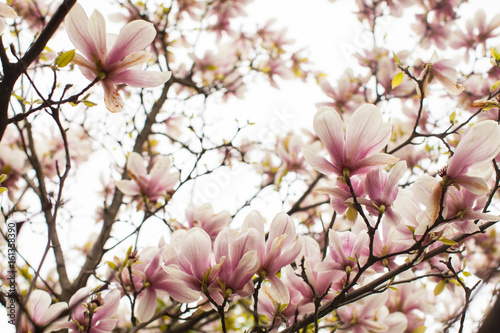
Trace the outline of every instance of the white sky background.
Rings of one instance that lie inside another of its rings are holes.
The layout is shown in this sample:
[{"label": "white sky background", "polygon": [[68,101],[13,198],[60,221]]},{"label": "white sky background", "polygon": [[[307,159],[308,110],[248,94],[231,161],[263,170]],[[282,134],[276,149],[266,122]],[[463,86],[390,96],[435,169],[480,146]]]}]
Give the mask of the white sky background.
[{"label": "white sky background", "polygon": [[[247,7],[248,18],[261,24],[272,18],[276,19],[275,27],[287,27],[288,31],[287,36],[295,40],[295,48],[307,47],[306,54],[315,68],[327,74],[330,83],[334,86],[336,80],[347,67],[356,63],[350,55],[355,50],[367,45],[362,26],[352,13],[355,9],[353,0],[338,0],[334,3],[324,0],[305,1],[301,0],[256,0]],[[286,81],[278,80],[279,90],[272,88],[266,83],[250,84],[243,100],[232,99],[226,104],[210,105],[210,111],[217,115],[217,119],[248,119],[256,124],[249,133],[265,140],[270,131],[273,135],[284,135],[290,130],[303,127],[312,128],[312,119],[316,110],[315,103],[329,99],[313,81],[306,83],[296,80]],[[386,31],[381,31],[380,38],[387,32],[387,40],[394,44],[394,49],[398,50],[410,47],[408,36],[411,32],[407,26],[402,28],[397,24],[400,19],[390,17],[381,27]],[[243,184],[236,173],[230,183],[217,193],[217,199],[212,202],[215,212],[224,209],[228,202],[234,202],[238,196],[234,190]],[[489,19],[495,14],[500,12],[500,2],[496,0],[480,0],[463,6],[464,13],[470,13],[481,7],[485,8]],[[89,16],[97,7],[107,18],[111,12],[102,0],[86,0],[80,2]],[[3,307],[0,311],[0,332],[15,332],[6,321]],[[99,177],[99,170],[88,170],[86,177]],[[280,206],[274,202],[270,205],[275,209],[266,216],[274,216]],[[273,122],[276,118],[285,120],[274,126]],[[146,227],[154,230],[155,224],[147,224]],[[151,239],[151,245],[157,243],[157,239]],[[144,230],[143,234],[155,234]],[[107,112],[103,106],[101,112]],[[84,237],[78,234],[80,240]]]}]

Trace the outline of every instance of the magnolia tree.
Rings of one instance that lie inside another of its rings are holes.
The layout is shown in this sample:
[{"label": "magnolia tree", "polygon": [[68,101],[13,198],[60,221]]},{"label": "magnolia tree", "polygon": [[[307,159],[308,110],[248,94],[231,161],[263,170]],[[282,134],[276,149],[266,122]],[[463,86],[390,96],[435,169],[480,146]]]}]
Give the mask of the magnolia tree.
[{"label": "magnolia tree", "polygon": [[[2,301],[9,323],[20,332],[350,332],[387,332],[462,331],[467,328],[491,333],[497,324],[494,310],[486,317],[499,281],[500,252],[495,223],[499,219],[500,149],[500,49],[495,49],[500,18],[482,10],[463,10],[463,0],[356,1],[356,14],[370,40],[350,52],[353,63],[338,80],[325,77],[276,23],[254,24],[244,11],[250,0],[223,0],[119,1],[102,4],[105,10],[86,11],[77,1],[13,0],[0,4],[1,44],[0,104],[1,248]],[[319,87],[327,96],[308,111],[313,130],[280,132],[271,145],[252,135],[250,122],[208,112],[218,103],[245,98],[245,91],[255,81],[277,87],[282,80],[295,78]],[[235,168],[247,181],[223,188],[237,196],[220,209],[203,189],[221,175],[227,178]],[[404,39],[409,49],[389,43],[384,35],[390,18],[412,33]],[[119,35],[107,33],[107,27],[118,27]]]}]

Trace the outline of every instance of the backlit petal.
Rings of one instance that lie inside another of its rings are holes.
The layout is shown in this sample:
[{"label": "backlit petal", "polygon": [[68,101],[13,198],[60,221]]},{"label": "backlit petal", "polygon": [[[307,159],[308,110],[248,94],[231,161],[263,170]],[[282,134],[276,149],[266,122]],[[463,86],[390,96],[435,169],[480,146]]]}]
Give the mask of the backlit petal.
[{"label": "backlit petal", "polygon": [[153,41],[156,35],[156,31],[152,23],[142,20],[137,20],[127,24],[124,28],[122,28],[113,46],[108,55],[107,64],[111,64],[118,61],[122,60],[131,53],[143,50],[147,46]]},{"label": "backlit petal", "polygon": [[344,148],[344,133],[343,122],[338,113],[333,109],[328,107],[322,106],[318,110],[314,117],[313,126],[316,133],[327,150],[331,157],[333,163],[340,166],[343,164]]}]

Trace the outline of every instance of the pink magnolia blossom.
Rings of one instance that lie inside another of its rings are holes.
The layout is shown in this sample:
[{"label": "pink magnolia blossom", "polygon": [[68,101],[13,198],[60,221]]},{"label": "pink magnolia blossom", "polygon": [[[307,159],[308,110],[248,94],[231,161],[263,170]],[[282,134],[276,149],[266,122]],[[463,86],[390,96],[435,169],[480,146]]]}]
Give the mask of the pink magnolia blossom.
[{"label": "pink magnolia blossom", "polygon": [[117,319],[114,319],[117,313],[120,297],[119,289],[115,289],[109,292],[102,298],[100,293],[91,295],[91,290],[88,286],[78,290],[71,298],[69,303],[69,307],[71,311],[71,320],[65,323],[64,327],[69,329],[70,333],[84,332],[93,333],[111,333],[114,329],[116,325]]},{"label": "pink magnolia blossom", "polygon": [[397,196],[399,188],[398,183],[406,170],[406,162],[398,162],[391,170],[389,174],[376,169],[373,169],[369,171],[364,180],[364,188],[370,199],[363,198],[359,198],[359,202],[364,205],[369,212],[377,217],[380,213],[384,213],[384,222],[392,226],[396,226],[399,222],[401,218],[399,214],[391,207]]},{"label": "pink magnolia blossom", "polygon": [[461,233],[471,233],[479,231],[478,225],[473,221],[477,220],[496,221],[500,220],[500,217],[490,214],[483,213],[482,211],[488,199],[486,195],[480,196],[474,194],[465,188],[458,190],[454,187],[450,187],[447,192],[445,207],[443,214],[446,220],[452,219],[452,226]]},{"label": "pink magnolia blossom", "polygon": [[42,332],[49,332],[58,331],[63,328],[67,316],[63,316],[63,312],[67,309],[68,306],[66,302],[60,302],[51,305],[52,301],[51,296],[46,292],[42,290],[34,290],[31,294],[26,306],[26,311],[31,321],[27,318],[25,314],[21,317],[18,329],[23,332],[35,332],[35,328],[32,323],[40,327],[47,326]]},{"label": "pink magnolia blossom", "polygon": [[300,319],[304,315],[313,311],[314,307],[313,303],[308,301],[312,298],[304,298],[303,294],[314,298],[311,288],[299,277],[295,273],[292,267],[289,265],[281,270],[281,276],[279,279],[282,282],[276,285],[275,280],[279,280],[276,276],[271,281],[271,285],[264,285],[259,295],[259,301],[258,306],[259,312],[271,320],[275,319],[275,325],[269,328],[275,333],[282,322],[290,325],[294,323],[295,319]]},{"label": "pink magnolia blossom", "polygon": [[226,210],[220,212],[215,215],[211,205],[207,203],[199,206],[190,205],[186,210],[186,219],[190,228],[198,227],[204,230],[211,238],[213,242],[216,237],[222,229],[228,225],[231,219],[231,214]]},{"label": "pink magnolia blossom", "polygon": [[184,282],[186,287],[203,295],[207,292],[214,293],[218,290],[217,285],[217,274],[220,269],[220,263],[212,263],[212,242],[209,235],[202,229],[195,227],[186,232],[178,243],[179,251],[178,260],[177,264],[163,265],[163,269],[169,274]]},{"label": "pink magnolia blossom", "polygon": [[340,321],[342,324],[341,329],[345,326],[352,333],[390,332],[406,332],[407,324],[407,319],[405,315],[400,312],[396,312],[390,313],[385,304],[387,300],[388,293],[370,295],[358,302],[340,308],[336,310]]},{"label": "pink magnolia blossom", "polygon": [[487,24],[486,12],[482,9],[478,9],[473,18],[467,20],[465,32],[458,28],[454,31],[451,37],[450,46],[455,49],[465,48],[465,61],[468,62],[470,53],[476,51],[478,44],[482,44],[484,54],[486,51],[486,41],[499,35],[493,31],[500,27],[500,14],[495,15]]},{"label": "pink magnolia blossom", "polygon": [[[434,53],[430,61],[426,66],[424,71],[422,71],[420,78],[422,79],[427,74],[426,78],[424,82],[424,96],[428,96],[428,83],[432,82],[435,78],[444,88],[447,92],[453,95],[458,95],[464,90],[464,86],[457,82],[457,72],[451,60],[447,59],[439,59],[436,53]],[[416,90],[420,95],[420,88]]]},{"label": "pink magnolia blossom", "polygon": [[368,256],[368,248],[369,238],[367,233],[362,231],[357,234],[350,231],[338,232],[334,230],[330,230],[329,235],[329,252],[324,262],[319,265],[318,269],[321,271],[336,270],[349,273],[358,269],[358,262],[362,267]]},{"label": "pink magnolia blossom", "polygon": [[447,167],[440,171],[441,181],[427,176],[420,177],[415,183],[413,190],[418,200],[426,206],[427,221],[421,222],[417,230],[421,231],[435,222],[440,210],[440,202],[444,188],[452,186],[459,186],[465,188],[474,194],[479,195],[485,195],[489,190],[488,186],[484,179],[480,177],[468,175],[470,169],[482,166],[491,161],[500,151],[500,126],[494,121],[486,120],[476,124],[470,128],[460,141]]},{"label": "pink magnolia blossom", "polygon": [[[230,291],[230,299],[249,296],[253,293],[254,285],[251,279],[258,270],[261,264],[257,252],[259,241],[260,239],[258,230],[254,228],[250,228],[239,232],[225,228],[217,237],[214,244],[214,252],[216,261],[222,262],[218,277],[219,283],[221,288],[219,294],[215,296],[214,300],[221,306],[224,298]],[[223,256],[226,259],[222,260]]]},{"label": "pink magnolia blossom", "polygon": [[500,127],[495,121],[487,120],[478,123],[471,127],[460,141],[447,167],[442,174],[450,181],[454,183],[465,187],[475,194],[483,194],[487,192],[488,188],[485,182],[480,178],[467,175],[469,169],[481,166],[491,161],[500,151]]},{"label": "pink magnolia blossom", "polygon": [[[328,194],[330,197],[330,202],[332,206],[338,214],[344,214],[348,209],[351,211],[346,214],[346,218],[352,221],[351,217],[356,218],[357,216],[353,207],[353,201],[351,192],[349,187],[345,183],[342,179],[337,179],[336,183],[334,187],[322,187],[317,190],[320,193]],[[358,200],[365,196],[365,192],[363,184],[358,176],[355,175],[350,178],[351,184],[355,194]],[[354,216],[350,216],[349,213],[354,213]]]},{"label": "pink magnolia blossom", "polygon": [[14,9],[13,9],[7,5],[2,3],[0,3],[0,32],[4,32],[2,31],[5,30],[6,26],[4,20],[3,22],[3,18],[15,18],[18,16],[17,15]]},{"label": "pink magnolia blossom", "polygon": [[301,136],[297,135],[298,134],[289,133],[286,137],[278,139],[276,146],[276,151],[277,155],[282,159],[282,163],[277,172],[275,178],[275,186],[279,186],[283,177],[287,175],[288,172],[293,171],[299,173],[304,171],[304,158],[301,153],[302,151],[303,144]]},{"label": "pink magnolia blossom", "polygon": [[175,185],[179,180],[179,172],[177,171],[170,172],[170,158],[166,156],[157,157],[149,174],[144,164],[144,160],[140,154],[134,152],[130,154],[127,164],[127,170],[131,180],[121,180],[116,183],[117,188],[126,195],[134,196],[139,195],[143,196],[152,201],[156,201],[160,198],[169,195],[173,190]]},{"label": "pink magnolia blossom", "polygon": [[83,55],[75,54],[73,62],[79,66],[84,76],[91,81],[97,79],[102,83],[104,90],[104,102],[110,112],[121,112],[124,108],[124,103],[115,85],[124,83],[134,87],[148,88],[157,86],[166,82],[171,76],[170,72],[147,72],[134,68],[147,62],[151,54],[141,51],[152,42],[156,35],[156,31],[152,23],[141,20],[137,20],[129,23],[121,30],[114,43],[110,43],[112,39],[106,35],[106,24],[104,18],[100,12],[95,10],[89,19],[81,6],[77,2],[66,18],[66,26],[68,35],[71,41]]},{"label": "pink magnolia blossom", "polygon": [[[158,297],[166,297],[170,296],[178,301],[187,303],[195,301],[199,299],[199,294],[185,287],[185,283],[169,275],[162,269],[161,264],[167,265],[171,262],[164,262],[163,254],[163,250],[156,247],[148,247],[139,254],[137,259],[138,263],[132,267],[132,275],[133,285],[131,282],[128,286],[139,292],[137,299],[135,315],[140,322],[144,322],[148,320],[153,316],[156,309],[157,301]],[[123,270],[122,275],[129,275],[128,270]],[[167,247],[166,251],[170,251]]]},{"label": "pink magnolia blossom", "polygon": [[212,256],[212,242],[209,235],[202,229],[196,227],[187,231],[179,243],[180,249],[178,257],[178,265],[172,264],[164,266],[166,272],[183,281],[187,287],[198,292],[202,295],[209,296],[217,305],[222,306],[225,300],[229,301],[239,297],[245,297],[253,293],[253,284],[251,279],[261,265],[257,253],[259,237],[258,231],[254,228],[238,231],[226,228],[218,234],[214,244],[214,250]]},{"label": "pink magnolia blossom", "polygon": [[398,159],[393,156],[380,152],[389,141],[391,134],[391,124],[383,123],[381,114],[377,107],[369,104],[365,104],[357,109],[351,117],[345,133],[343,121],[335,110],[328,107],[320,107],[314,118],[313,126],[318,136],[326,148],[330,156],[331,162],[307,149],[302,150],[306,161],[315,169],[324,174],[335,174],[341,176],[346,172],[350,175],[366,173],[371,167],[395,163]]},{"label": "pink magnolia blossom", "polygon": [[291,271],[287,276],[292,287],[300,292],[303,298],[300,304],[314,303],[313,302],[316,295],[325,295],[323,299],[330,299],[336,296],[336,291],[343,289],[343,278],[346,274],[340,270],[325,269],[322,262],[323,258],[317,241],[310,237],[304,237],[304,243],[302,251],[296,261],[297,268],[301,266],[301,260],[304,259],[304,272],[307,277],[309,283],[314,289],[314,293],[311,288],[300,276],[302,272],[301,267],[297,272],[298,276]]},{"label": "pink magnolia blossom", "polygon": [[267,275],[274,275],[283,267],[294,261],[302,249],[302,239],[299,239],[296,233],[294,224],[291,218],[285,213],[281,213],[277,214],[271,223],[267,239],[264,230],[264,222],[262,216],[257,211],[253,211],[244,219],[243,228],[255,228],[259,233],[260,238],[257,253],[261,264],[259,270]]},{"label": "pink magnolia blossom", "polygon": [[358,77],[355,77],[351,68],[348,68],[339,79],[336,87],[332,87],[325,78],[320,76],[318,80],[321,89],[327,96],[333,99],[333,102],[325,102],[319,103],[319,105],[328,106],[334,108],[343,114],[346,113],[350,114],[355,111],[358,107],[364,103],[364,96],[360,89],[363,84],[362,80]]}]

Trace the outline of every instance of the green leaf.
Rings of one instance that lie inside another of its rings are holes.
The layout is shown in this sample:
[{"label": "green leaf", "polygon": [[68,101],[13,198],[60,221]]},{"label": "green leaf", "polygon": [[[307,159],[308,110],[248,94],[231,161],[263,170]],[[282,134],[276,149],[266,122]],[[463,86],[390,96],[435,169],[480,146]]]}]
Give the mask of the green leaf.
[{"label": "green leaf", "polygon": [[392,89],[396,88],[398,86],[402,83],[404,77],[404,73],[402,72],[400,72],[393,78],[392,83]]},{"label": "green leaf", "polygon": [[112,262],[110,261],[105,262],[108,264],[109,268],[113,270],[117,270],[117,266]]},{"label": "green leaf", "polygon": [[1,174],[0,177],[0,183],[1,183],[8,177],[4,174]]},{"label": "green leaf", "polygon": [[7,188],[3,187],[0,187],[0,193],[2,193],[8,191]]},{"label": "green leaf", "polygon": [[62,68],[66,66],[73,60],[75,53],[75,49],[62,53],[60,56],[57,57],[56,61],[56,65],[60,68]]},{"label": "green leaf", "polygon": [[347,219],[347,220],[352,221],[356,221],[358,214],[358,213],[354,207],[352,206],[350,206],[347,211],[345,215]]},{"label": "green leaf", "polygon": [[442,279],[436,286],[434,289],[434,295],[436,296],[440,294],[444,289],[446,285],[446,280],[444,279]]},{"label": "green leaf", "polygon": [[491,50],[491,54],[495,61],[500,61],[500,53],[496,50],[493,48],[489,49]]},{"label": "green leaf", "polygon": [[455,123],[456,117],[456,111],[453,111],[450,116],[449,118],[450,122],[451,123]]},{"label": "green leaf", "polygon": [[393,50],[393,55],[394,59],[399,66],[402,66],[402,64],[399,58],[395,52]]},{"label": "green leaf", "polygon": [[462,272],[465,277],[467,277],[471,276],[471,273],[467,272],[468,271],[464,271]]},{"label": "green leaf", "polygon": [[439,241],[446,245],[451,246],[457,245],[458,243],[452,240],[447,239],[445,238],[441,238]]},{"label": "green leaf", "polygon": [[500,84],[500,80],[498,81],[496,81],[491,87],[490,91],[493,91],[497,89]]},{"label": "green leaf", "polygon": [[83,104],[88,107],[93,107],[97,105],[98,104],[93,102],[86,100],[82,102],[84,103]]},{"label": "green leaf", "polygon": [[424,325],[422,325],[418,327],[411,332],[413,333],[424,333],[426,331],[427,327]]}]

